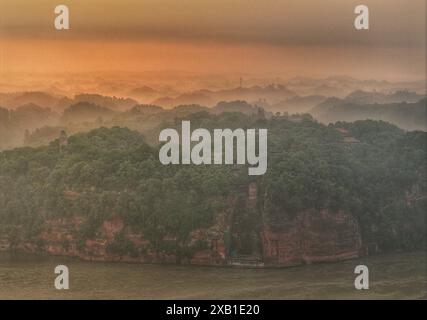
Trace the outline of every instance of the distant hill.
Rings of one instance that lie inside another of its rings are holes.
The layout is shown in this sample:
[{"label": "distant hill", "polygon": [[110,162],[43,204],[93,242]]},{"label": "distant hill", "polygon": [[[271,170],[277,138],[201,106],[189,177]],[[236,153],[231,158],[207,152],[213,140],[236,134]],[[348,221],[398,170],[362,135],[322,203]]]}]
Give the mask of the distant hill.
[{"label": "distant hill", "polygon": [[212,98],[205,94],[196,92],[188,93],[182,94],[174,98],[169,97],[165,97],[154,100],[152,104],[158,105],[170,108],[179,105],[197,104],[207,106],[211,106],[215,104],[215,102]]},{"label": "distant hill", "polygon": [[311,112],[315,118],[322,122],[327,122],[345,121],[352,122],[358,120],[370,119],[377,120],[381,120],[393,123],[404,129],[411,130],[427,130],[427,111],[426,98],[422,99],[417,102],[413,103],[402,102],[398,103],[372,104],[358,104],[335,98],[331,98],[311,110]]},{"label": "distant hill", "polygon": [[129,91],[127,95],[132,98],[145,102],[152,101],[160,96],[161,94],[159,91],[151,87],[147,86],[142,86],[133,89]]},{"label": "distant hill", "polygon": [[296,96],[296,93],[289,89],[285,86],[281,84],[271,84],[264,86],[238,87],[233,89],[222,90],[216,91],[212,93],[212,97],[218,101],[240,100],[253,101],[260,99],[264,99],[271,102],[275,102]]},{"label": "distant hill", "polygon": [[410,103],[417,102],[423,98],[424,96],[411,91],[401,90],[390,94],[386,94],[378,92],[369,92],[360,90],[356,90],[349,94],[344,100],[348,102],[359,104],[366,104],[381,103],[379,104],[387,103],[391,103],[406,102]]},{"label": "distant hill", "polygon": [[61,120],[66,123],[69,122],[85,122],[98,120],[102,121],[106,119],[111,119],[115,113],[114,111],[108,108],[97,105],[92,103],[86,102],[79,102],[72,105],[64,111]]},{"label": "distant hill", "polygon": [[[73,99],[63,96],[57,96],[42,92],[0,93],[0,150],[25,145],[39,145],[41,141],[48,142],[62,128],[71,133],[88,131],[101,126],[116,126],[127,127],[147,135],[147,142],[153,143],[156,139],[157,127],[161,124],[173,125],[177,119],[185,118],[194,113],[208,113],[216,115],[227,112],[270,118],[278,112],[282,114],[299,114],[309,112],[321,122],[333,122],[342,120],[353,121],[364,119],[374,119],[388,121],[408,130],[415,129],[425,130],[425,100],[417,99],[424,96],[411,91],[402,90],[386,93],[375,91],[356,90],[344,97],[328,97],[320,95],[297,95],[289,88],[291,84],[285,86],[275,84],[266,86],[237,87],[233,89],[217,90],[199,90],[172,98],[158,99],[159,104],[139,104],[135,99],[112,97],[88,93],[76,95]],[[292,86],[317,85],[318,81],[302,79],[292,81]],[[232,99],[235,95],[248,97],[252,100]],[[141,92],[153,92],[151,87],[141,87]],[[339,83],[340,78],[328,79],[328,83]],[[42,105],[32,102],[16,105],[28,101],[39,101]],[[297,115],[292,121],[298,121],[303,118]],[[342,78],[344,82],[351,83],[350,79]],[[34,134],[34,140],[27,139]],[[56,128],[51,130],[43,127]],[[215,101],[222,97],[226,99]],[[36,132],[39,128],[45,128]]]},{"label": "distant hill", "polygon": [[238,101],[225,102],[221,102],[216,105],[211,111],[218,114],[220,113],[227,112],[237,112],[248,115],[254,115],[258,113],[259,112],[259,108],[244,101],[236,100]]},{"label": "distant hill", "polygon": [[32,123],[35,125],[39,125],[40,123],[44,123],[55,120],[60,116],[49,108],[45,108],[33,103],[29,103],[16,108],[16,109],[10,111],[10,118],[11,122],[22,124],[23,126]]},{"label": "distant hill", "polygon": [[292,97],[288,99],[265,107],[268,110],[274,112],[302,113],[307,112],[315,106],[325,101],[327,97],[320,95],[310,95],[308,96],[298,96]]},{"label": "distant hill", "polygon": [[263,86],[239,87],[214,91],[210,90],[200,90],[182,94],[174,98],[168,97],[164,97],[155,100],[151,103],[167,107],[174,106],[180,104],[198,104],[206,106],[213,106],[222,101],[228,101],[243,100],[248,101],[267,100],[272,103],[274,103],[288,99],[288,98],[296,96],[296,93],[288,89],[287,87],[280,84],[272,84]]},{"label": "distant hill", "polygon": [[138,101],[128,98],[123,98],[104,96],[97,94],[79,94],[74,97],[74,103],[81,102],[87,102],[114,110],[127,110],[138,104]]},{"label": "distant hill", "polygon": [[425,83],[423,80],[419,81],[403,82],[392,82],[381,80],[368,79],[362,80],[346,76],[334,76],[320,79],[302,77],[296,77],[282,82],[290,89],[298,93],[298,95],[315,95],[334,96],[343,98],[355,91],[375,92],[380,92],[411,91],[421,93],[425,92]]},{"label": "distant hill", "polygon": [[71,99],[61,96],[52,95],[48,93],[44,92],[38,92],[28,92],[6,93],[0,93],[0,105],[6,108],[10,109],[14,109],[20,106],[30,104],[35,104],[42,107],[49,108],[56,110],[61,110],[67,107],[71,103]]},{"label": "distant hill", "polygon": [[131,109],[128,111],[129,113],[134,115],[143,114],[154,114],[159,113],[164,111],[165,110],[161,107],[153,104],[148,104],[150,105],[136,105]]},{"label": "distant hill", "polygon": [[49,108],[44,108],[33,103],[29,103],[13,109],[0,108],[0,150],[3,149],[19,146],[23,143],[25,136],[30,131],[42,126],[55,124],[59,118],[59,114],[55,113]]},{"label": "distant hill", "polygon": [[46,92],[18,92],[16,93],[0,93],[0,105],[9,109],[14,109],[23,105],[34,104],[45,108],[49,108],[55,111],[63,111],[71,105],[80,102],[88,102],[109,108],[115,110],[127,110],[138,104],[138,101],[128,98],[123,98],[113,97],[87,93],[75,95],[73,99],[65,96],[50,94]]}]

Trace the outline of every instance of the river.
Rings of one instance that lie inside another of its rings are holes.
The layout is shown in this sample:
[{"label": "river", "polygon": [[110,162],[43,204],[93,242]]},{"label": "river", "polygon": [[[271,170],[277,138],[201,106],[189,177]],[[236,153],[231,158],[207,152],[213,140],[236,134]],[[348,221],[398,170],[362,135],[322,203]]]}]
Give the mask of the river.
[{"label": "river", "polygon": [[[381,255],[337,263],[317,264],[278,269],[251,269],[161,265],[150,265],[119,263],[86,262],[74,259],[58,257],[43,257],[27,255],[19,255],[11,256],[6,253],[0,253],[0,299],[427,299],[427,273],[426,254],[422,252]],[[54,288],[54,280],[56,276],[53,269],[61,263],[69,267],[70,279],[70,290],[58,290]],[[355,290],[354,285],[354,267],[361,264],[368,266],[369,270],[370,286],[369,290]]]}]

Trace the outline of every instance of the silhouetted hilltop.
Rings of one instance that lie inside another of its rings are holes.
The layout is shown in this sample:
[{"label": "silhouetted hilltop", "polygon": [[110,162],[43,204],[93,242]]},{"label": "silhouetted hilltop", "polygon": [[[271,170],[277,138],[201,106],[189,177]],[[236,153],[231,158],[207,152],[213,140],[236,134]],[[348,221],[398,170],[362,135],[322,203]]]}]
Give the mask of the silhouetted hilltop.
[{"label": "silhouetted hilltop", "polygon": [[65,110],[62,116],[61,120],[64,122],[88,122],[96,120],[100,120],[111,119],[115,113],[114,111],[108,108],[91,103],[87,102],[79,102],[72,105]]},{"label": "silhouetted hilltop", "polygon": [[405,102],[412,103],[417,102],[425,96],[413,92],[401,90],[390,94],[386,94],[378,92],[369,92],[358,90],[349,94],[344,100],[348,102],[359,104],[369,104],[380,103],[378,104],[393,103]]},{"label": "silhouetted hilltop", "polygon": [[127,110],[138,104],[138,101],[128,98],[123,98],[104,96],[97,94],[79,94],[74,97],[74,103],[81,102],[86,102],[97,105],[114,110]]},{"label": "silhouetted hilltop", "polygon": [[347,121],[352,122],[358,120],[370,119],[387,121],[395,124],[402,128],[409,130],[427,130],[427,125],[426,120],[427,114],[426,97],[415,103],[408,103],[404,102],[398,103],[374,104],[357,104],[338,99],[329,99],[323,103],[312,109],[311,113],[319,120],[326,123],[340,121]]},{"label": "silhouetted hilltop", "polygon": [[[44,127],[63,128],[68,132],[85,132],[101,126],[111,127],[116,126],[124,126],[148,135],[150,144],[155,142],[155,130],[160,124],[165,123],[173,124],[175,119],[194,113],[205,112],[215,114],[226,112],[235,112],[269,118],[274,114],[301,114],[308,111],[320,121],[328,123],[342,120],[353,121],[361,119],[374,119],[387,121],[409,130],[415,129],[426,130],[425,120],[425,99],[421,101],[406,103],[422,96],[414,92],[405,90],[392,92],[386,94],[375,91],[370,92],[358,90],[343,98],[322,96],[318,95],[298,96],[292,95],[275,103],[271,103],[269,99],[243,100],[223,100],[209,108],[205,104],[191,103],[179,104],[166,108],[153,104],[138,104],[135,100],[131,99],[104,96],[96,94],[84,94],[78,95],[72,99],[62,96],[52,96],[36,93],[28,93],[0,94],[0,101],[10,102],[17,97],[25,97],[14,101],[39,100],[43,98],[47,104],[53,104],[57,108],[51,108],[33,103],[15,106],[11,108],[3,104],[0,113],[0,130],[2,134],[0,145],[0,149],[10,148],[25,145],[38,145],[43,141],[48,142],[52,137],[52,132],[47,129],[35,132],[35,130]],[[284,92],[289,93],[288,86],[271,85],[271,86],[257,86],[236,88],[236,92]],[[211,95],[225,90],[199,90],[197,96],[183,95],[183,101],[193,101],[196,97]],[[299,85],[306,80],[302,79],[295,82]],[[58,109],[58,105],[64,105],[65,109]],[[362,103],[367,101],[377,101],[373,103]],[[395,102],[379,103],[384,101],[399,101]],[[295,121],[301,117],[295,116]],[[178,100],[171,99],[171,103]],[[35,137],[31,138],[34,133]]]},{"label": "silhouetted hilltop", "polygon": [[61,96],[54,95],[44,92],[20,92],[16,93],[0,93],[0,104],[4,107],[10,109],[14,109],[20,106],[28,104],[35,104],[42,107],[49,108],[53,110],[62,110],[71,103],[71,99]]},{"label": "silhouetted hilltop", "polygon": [[254,114],[257,112],[257,108],[254,106],[250,104],[245,101],[237,100],[239,101],[224,102],[220,102],[213,108],[215,113],[230,112],[242,112],[240,113],[251,115],[249,114]]}]

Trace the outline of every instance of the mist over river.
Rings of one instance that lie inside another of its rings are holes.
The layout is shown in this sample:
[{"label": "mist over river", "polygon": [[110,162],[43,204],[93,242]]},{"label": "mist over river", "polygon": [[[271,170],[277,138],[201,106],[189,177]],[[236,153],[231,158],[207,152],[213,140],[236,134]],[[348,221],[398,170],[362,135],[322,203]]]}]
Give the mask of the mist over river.
[{"label": "mist over river", "polygon": [[[381,255],[337,263],[317,264],[277,269],[253,269],[160,265],[151,265],[116,263],[86,262],[68,258],[21,255],[0,254],[0,299],[427,299],[427,273],[426,254],[423,252]],[[369,267],[370,289],[358,291],[354,287],[354,267],[361,263]],[[68,266],[70,274],[70,290],[56,290],[54,286],[55,273],[54,268],[61,264]]]}]

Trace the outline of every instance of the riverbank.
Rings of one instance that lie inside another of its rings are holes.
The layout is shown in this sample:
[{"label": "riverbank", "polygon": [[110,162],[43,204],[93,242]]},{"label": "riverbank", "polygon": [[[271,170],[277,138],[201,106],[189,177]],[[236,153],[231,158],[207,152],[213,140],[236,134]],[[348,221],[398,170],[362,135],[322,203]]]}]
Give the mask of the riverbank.
[{"label": "riverbank", "polygon": [[[380,255],[336,263],[324,263],[280,269],[245,269],[187,266],[91,262],[87,262],[65,257],[44,257],[29,255],[16,255],[12,257],[4,253],[0,254],[0,299],[426,299],[427,276],[426,271],[426,256],[424,252]],[[55,278],[54,267],[60,264],[68,265],[70,273],[70,288],[67,292],[54,289],[53,282]],[[354,267],[360,264],[368,265],[370,275],[370,289],[363,291],[354,290]]]}]

